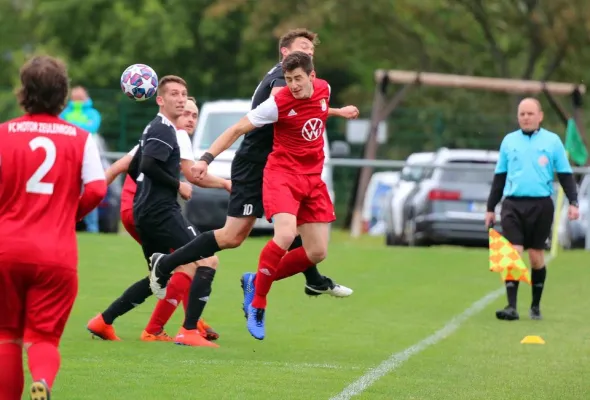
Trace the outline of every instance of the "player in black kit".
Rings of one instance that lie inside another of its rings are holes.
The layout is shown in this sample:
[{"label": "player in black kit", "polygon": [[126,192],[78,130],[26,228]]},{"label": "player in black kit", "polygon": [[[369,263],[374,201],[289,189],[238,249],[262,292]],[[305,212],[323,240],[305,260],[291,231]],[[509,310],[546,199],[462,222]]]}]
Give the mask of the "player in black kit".
[{"label": "player in black kit", "polygon": [[[178,194],[187,201],[192,195],[192,184],[185,182],[181,182],[178,178],[180,172],[181,152],[177,138],[176,123],[184,111],[187,100],[187,91],[186,82],[181,78],[174,76],[165,76],[159,81],[157,102],[160,107],[159,113],[146,127],[141,137],[139,146],[129,167],[129,174],[137,182],[137,191],[134,197],[133,210],[135,224],[146,260],[155,252],[167,253],[184,245],[197,236],[198,232],[183,216],[177,198]],[[134,284],[102,314],[105,322],[110,325],[113,319],[122,315],[143,302],[153,293],[147,276]],[[209,297],[211,290],[211,285],[218,262],[216,256],[202,261],[195,272],[194,280],[199,281],[198,290],[201,298]],[[218,347],[200,335],[195,339],[201,346]],[[196,327],[198,323],[187,316],[187,320]],[[197,312],[202,314],[202,309]]]},{"label": "player in black kit", "polygon": [[[232,186],[226,222],[223,228],[202,234],[186,245],[169,255],[157,253],[152,256],[152,272],[150,277],[153,293],[160,292],[166,285],[171,273],[181,260],[189,260],[188,262],[211,256],[220,249],[237,248],[248,237],[257,219],[263,216],[262,190],[263,172],[267,158],[273,147],[273,125],[266,125],[245,135],[233,161],[231,174]],[[329,278],[321,275],[315,265],[303,272],[306,278],[305,292],[309,295],[329,294],[336,297],[346,297],[352,294],[352,290],[344,286],[336,284]],[[312,56],[318,35],[305,29],[294,29],[282,36],[279,42],[279,49],[282,59],[293,51],[302,51]],[[280,62],[267,73],[254,92],[251,108],[255,108],[286,85]],[[252,288],[254,274],[243,274],[242,283],[245,292]],[[329,115],[345,117],[347,112],[358,112],[358,110],[330,109]],[[297,237],[290,250],[302,246],[301,238]],[[189,306],[198,297],[191,292]],[[191,344],[185,335],[184,344]],[[203,160],[212,162],[205,154]]]}]

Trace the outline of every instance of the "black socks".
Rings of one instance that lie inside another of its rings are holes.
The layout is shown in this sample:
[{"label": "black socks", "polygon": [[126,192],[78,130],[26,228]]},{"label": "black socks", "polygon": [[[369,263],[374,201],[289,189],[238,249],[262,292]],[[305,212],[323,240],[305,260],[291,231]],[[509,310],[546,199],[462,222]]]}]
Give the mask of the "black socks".
[{"label": "black socks", "polygon": [[519,281],[506,280],[505,285],[507,294],[508,304],[511,308],[516,308],[517,302],[517,295],[518,291]]},{"label": "black socks", "polygon": [[216,270],[209,267],[198,267],[190,288],[189,301],[184,322],[183,327],[188,330],[196,329],[198,320],[199,320],[208,301],[212,290],[212,282],[214,278]]},{"label": "black socks", "polygon": [[531,307],[539,307],[542,294],[547,271],[545,265],[540,269],[532,269],[531,277],[532,289],[532,300]]},{"label": "black socks", "polygon": [[[319,286],[323,283],[324,277],[320,274],[318,269],[316,265],[314,265],[303,271],[303,273],[306,279],[306,282],[308,285]],[[290,251],[302,246],[303,245],[302,241],[301,236],[297,235],[288,250]]]},{"label": "black socks", "polygon": [[131,286],[123,293],[121,297],[114,301],[102,314],[105,323],[112,324],[116,318],[123,315],[137,306],[143,303],[148,297],[152,295],[152,292],[149,285],[149,278],[145,277]]},{"label": "black socks", "polygon": [[[532,300],[531,307],[539,307],[543,291],[546,278],[547,270],[544,265],[541,269],[532,269],[531,273],[532,295]],[[507,294],[508,302],[508,306],[516,308],[517,300],[517,295],[519,283],[518,281],[506,281],[505,283]]]},{"label": "black socks", "polygon": [[213,256],[220,248],[216,241],[213,231],[209,231],[201,234],[187,244],[162,258],[162,259],[158,264],[158,271],[164,274],[170,275],[176,267],[183,265]]}]

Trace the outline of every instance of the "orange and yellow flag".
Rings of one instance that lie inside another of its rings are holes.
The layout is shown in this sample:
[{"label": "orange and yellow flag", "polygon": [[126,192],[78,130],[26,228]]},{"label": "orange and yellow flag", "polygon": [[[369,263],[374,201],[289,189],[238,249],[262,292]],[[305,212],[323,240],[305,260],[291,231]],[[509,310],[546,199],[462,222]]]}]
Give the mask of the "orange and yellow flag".
[{"label": "orange and yellow flag", "polygon": [[489,228],[489,269],[493,272],[499,272],[503,281],[510,280],[527,282],[529,285],[531,284],[530,273],[519,254],[509,241],[493,228]]}]

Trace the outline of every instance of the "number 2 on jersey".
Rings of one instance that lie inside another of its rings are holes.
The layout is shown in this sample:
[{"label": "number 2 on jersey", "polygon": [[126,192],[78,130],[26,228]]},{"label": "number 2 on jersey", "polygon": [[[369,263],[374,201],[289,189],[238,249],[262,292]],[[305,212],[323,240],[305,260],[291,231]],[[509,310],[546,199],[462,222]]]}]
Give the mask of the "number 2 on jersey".
[{"label": "number 2 on jersey", "polygon": [[26,192],[38,194],[46,194],[50,195],[53,194],[54,184],[50,183],[42,182],[43,179],[53,166],[56,160],[56,146],[52,140],[44,136],[40,136],[33,139],[29,142],[29,146],[33,152],[41,147],[45,152],[45,157],[42,163],[29,179],[26,184]]}]

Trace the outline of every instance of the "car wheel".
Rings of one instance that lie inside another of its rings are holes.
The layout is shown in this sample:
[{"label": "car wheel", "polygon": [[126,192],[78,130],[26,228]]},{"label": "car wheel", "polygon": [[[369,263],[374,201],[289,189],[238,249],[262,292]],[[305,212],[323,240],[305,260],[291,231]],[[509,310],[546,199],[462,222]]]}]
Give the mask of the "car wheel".
[{"label": "car wheel", "polygon": [[416,224],[414,218],[410,215],[404,224],[404,237],[405,241],[408,245],[412,247],[417,245],[416,236]]}]

